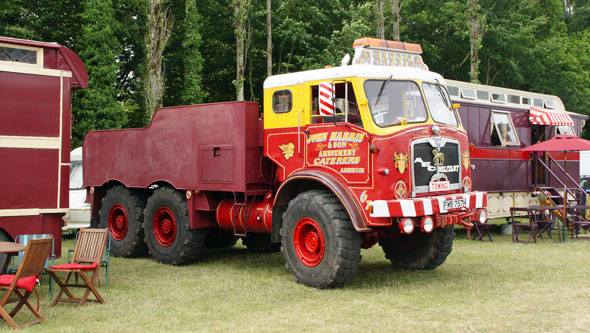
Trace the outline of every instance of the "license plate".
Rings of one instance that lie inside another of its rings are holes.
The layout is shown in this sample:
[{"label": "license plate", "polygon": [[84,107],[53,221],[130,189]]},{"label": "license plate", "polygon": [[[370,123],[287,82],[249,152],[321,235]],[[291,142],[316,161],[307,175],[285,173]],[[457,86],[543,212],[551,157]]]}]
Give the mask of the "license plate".
[{"label": "license plate", "polygon": [[467,203],[466,199],[462,198],[463,199],[459,199],[447,200],[443,201],[443,208],[444,210],[448,210],[466,207]]}]

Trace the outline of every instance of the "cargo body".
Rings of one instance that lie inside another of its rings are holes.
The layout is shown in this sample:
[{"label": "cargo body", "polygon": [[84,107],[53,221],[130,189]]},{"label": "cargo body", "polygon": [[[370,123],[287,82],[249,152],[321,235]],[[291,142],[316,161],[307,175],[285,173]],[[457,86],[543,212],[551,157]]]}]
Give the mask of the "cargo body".
[{"label": "cargo body", "polygon": [[0,237],[4,240],[10,240],[21,234],[41,234],[50,233],[54,235],[56,253],[60,254],[62,218],[69,208],[69,170],[71,100],[74,89],[87,87],[88,79],[86,71],[78,56],[68,49],[55,43],[47,43],[0,37],[0,132],[0,153],[1,167],[0,188],[6,190],[0,192]]},{"label": "cargo body", "polygon": [[476,221],[486,221],[486,192],[472,192],[471,168],[467,135],[449,98],[442,76],[428,71],[420,56],[420,45],[369,39],[355,41],[353,65],[272,76],[264,82],[264,102],[261,115],[257,102],[232,102],[162,108],[157,111],[147,128],[90,132],[84,140],[84,180],[92,207],[92,224],[110,229],[113,238],[112,249],[115,255],[127,257],[150,255],[163,263],[180,265],[194,262],[206,247],[229,247],[239,239],[252,251],[272,252],[281,249],[289,268],[299,282],[318,288],[341,287],[353,277],[361,258],[360,250],[379,244],[394,266],[409,269],[433,269],[442,264],[451,251],[455,224],[470,228]]}]

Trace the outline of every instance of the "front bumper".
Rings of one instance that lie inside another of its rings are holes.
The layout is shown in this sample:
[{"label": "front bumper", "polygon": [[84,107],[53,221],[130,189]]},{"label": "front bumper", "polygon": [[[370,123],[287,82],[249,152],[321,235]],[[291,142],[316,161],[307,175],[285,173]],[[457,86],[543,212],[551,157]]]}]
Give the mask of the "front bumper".
[{"label": "front bumper", "polygon": [[[377,200],[372,202],[369,207],[371,217],[414,217],[427,216],[451,213],[460,216],[462,211],[465,215],[472,214],[473,211],[487,207],[487,192],[471,192],[464,194],[450,195],[398,200]],[[454,199],[457,203],[457,199],[464,199],[464,206],[456,208],[449,208],[449,202]]]}]

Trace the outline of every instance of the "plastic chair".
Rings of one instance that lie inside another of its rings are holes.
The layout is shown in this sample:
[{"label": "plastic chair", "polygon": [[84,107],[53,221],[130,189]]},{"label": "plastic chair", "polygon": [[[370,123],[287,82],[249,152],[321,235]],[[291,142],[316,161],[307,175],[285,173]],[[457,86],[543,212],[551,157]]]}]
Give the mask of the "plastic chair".
[{"label": "plastic chair", "polygon": [[[60,290],[50,306],[54,306],[59,302],[68,302],[77,303],[79,308],[88,301],[96,301],[104,304],[104,300],[94,285],[95,282],[99,275],[100,263],[103,257],[108,237],[108,229],[92,229],[88,228],[79,230],[78,237],[71,261],[67,264],[53,265],[48,271],[60,287]],[[69,288],[81,288],[85,290],[82,297],[75,297],[72,293]],[[66,278],[62,281],[56,273],[66,273]],[[76,278],[74,283],[70,283],[70,279],[73,275]],[[91,292],[95,295],[95,299],[88,299]],[[67,298],[60,297],[65,293]],[[91,274],[90,279],[86,274]],[[83,283],[79,283],[79,277]]]},{"label": "plastic chair", "polygon": [[[106,248],[103,256],[101,261],[101,265],[100,266],[105,268],[105,288],[108,289],[109,272],[110,264],[111,243],[112,237],[110,233],[108,233],[108,240]],[[68,250],[68,262],[70,262],[70,260],[71,256],[74,251],[75,250]],[[79,233],[80,232],[76,233],[74,247],[76,244],[78,239],[78,235]],[[100,276],[99,274],[98,278],[99,288],[100,286]]]},{"label": "plastic chair", "polygon": [[[24,254],[18,269],[15,274],[0,275],[0,289],[7,290],[4,296],[0,301],[0,316],[13,328],[20,328],[41,322],[45,320],[43,316],[33,306],[28,299],[32,293],[49,255],[52,248],[52,240],[48,238],[30,240],[27,244]],[[27,306],[37,319],[20,325],[15,322],[14,318],[23,305]],[[19,302],[9,314],[4,305],[11,303]],[[24,293],[19,290],[20,289],[24,290]]]},{"label": "plastic chair", "polygon": [[[15,239],[15,242],[26,247],[30,240],[36,239],[51,238],[51,251],[50,255],[51,259],[51,265],[53,265],[55,261],[54,239],[52,234],[26,234],[22,235],[18,235]],[[17,270],[24,256],[24,252],[19,252],[18,256],[11,259],[13,259],[8,272],[14,274]],[[54,297],[53,296],[53,280],[50,276],[50,298]],[[44,270],[46,271],[50,266],[48,257],[46,263],[45,261]]]}]

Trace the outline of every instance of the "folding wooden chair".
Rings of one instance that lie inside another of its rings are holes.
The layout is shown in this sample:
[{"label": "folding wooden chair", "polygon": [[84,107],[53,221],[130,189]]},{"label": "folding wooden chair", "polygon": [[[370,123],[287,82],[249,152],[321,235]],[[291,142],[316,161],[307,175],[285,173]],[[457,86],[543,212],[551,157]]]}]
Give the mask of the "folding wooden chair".
[{"label": "folding wooden chair", "polygon": [[[96,301],[104,304],[104,301],[94,284],[97,279],[108,236],[108,229],[80,229],[73,255],[70,263],[52,266],[48,271],[60,287],[60,290],[50,306],[54,306],[59,302],[66,302],[77,303],[80,307],[87,301]],[[74,296],[68,288],[80,288],[85,289],[83,296],[79,298]],[[66,278],[62,281],[56,273],[66,273]],[[91,291],[97,299],[88,299]],[[75,277],[75,283],[70,283],[71,277]],[[61,298],[63,293],[67,294],[67,298]],[[91,275],[89,280],[87,274]],[[78,278],[82,279],[80,283]]]},{"label": "folding wooden chair", "polygon": [[[45,321],[44,317],[35,308],[28,300],[34,289],[39,276],[44,269],[44,265],[52,249],[52,239],[47,238],[28,241],[24,255],[17,271],[14,275],[10,274],[0,276],[0,289],[7,290],[4,296],[0,301],[0,314],[5,321],[13,328],[20,328]],[[23,305],[30,309],[37,319],[20,325],[15,322],[14,318]],[[5,305],[11,303],[19,302],[9,314],[5,308]],[[18,289],[24,289],[23,293]],[[12,298],[10,296],[17,296]]]},{"label": "folding wooden chair", "polygon": [[[44,270],[49,269],[50,265],[54,265],[55,259],[54,240],[52,234],[25,234],[19,235],[15,238],[15,243],[20,244],[26,246],[30,240],[34,239],[51,238],[52,240],[52,246],[50,255],[44,265]],[[10,266],[9,273],[15,273],[23,258],[24,252],[19,252],[18,256],[12,258],[12,262]],[[50,276],[50,300],[53,296],[53,280]],[[49,262],[51,258],[51,263]]]}]

